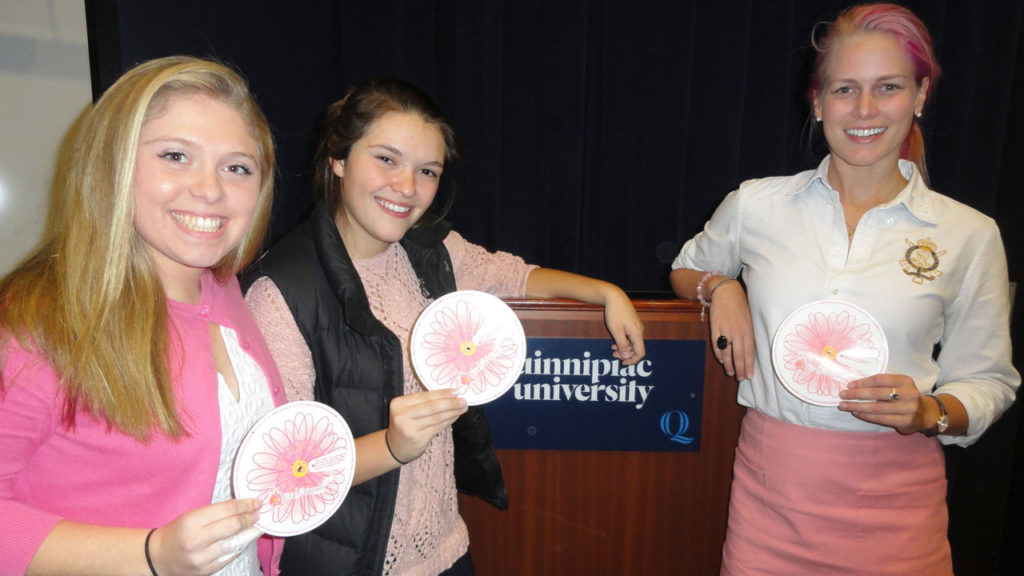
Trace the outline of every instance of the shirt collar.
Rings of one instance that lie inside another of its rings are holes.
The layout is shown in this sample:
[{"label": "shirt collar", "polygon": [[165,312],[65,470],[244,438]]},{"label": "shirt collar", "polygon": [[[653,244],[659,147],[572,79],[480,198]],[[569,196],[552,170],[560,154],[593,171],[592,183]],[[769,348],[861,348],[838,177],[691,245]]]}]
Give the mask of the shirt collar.
[{"label": "shirt collar", "polygon": [[[878,207],[887,208],[901,205],[914,217],[926,223],[935,224],[934,192],[927,187],[914,163],[906,160],[900,159],[897,166],[904,178],[908,180],[907,184],[891,201]],[[827,155],[810,175],[806,184],[791,191],[786,195],[796,195],[812,187],[817,181],[829,191],[833,190],[828,181],[828,170],[830,163],[831,155]]]}]

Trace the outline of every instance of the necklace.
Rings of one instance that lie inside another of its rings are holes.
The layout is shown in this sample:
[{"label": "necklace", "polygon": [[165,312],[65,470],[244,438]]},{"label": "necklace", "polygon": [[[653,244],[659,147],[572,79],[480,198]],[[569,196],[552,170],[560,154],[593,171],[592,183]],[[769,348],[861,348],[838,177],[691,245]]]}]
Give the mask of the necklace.
[{"label": "necklace", "polygon": [[[873,204],[872,207],[883,204],[892,200],[906,184],[907,181],[901,177],[896,182],[896,187],[889,194],[885,194],[887,199]],[[844,222],[845,224],[849,242],[852,241],[856,228],[856,223],[852,228],[848,222]]]}]

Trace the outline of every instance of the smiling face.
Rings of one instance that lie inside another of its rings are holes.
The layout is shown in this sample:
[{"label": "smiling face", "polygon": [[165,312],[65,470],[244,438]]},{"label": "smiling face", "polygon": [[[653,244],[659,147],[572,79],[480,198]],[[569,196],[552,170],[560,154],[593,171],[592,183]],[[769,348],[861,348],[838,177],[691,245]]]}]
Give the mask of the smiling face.
[{"label": "smiling face", "polygon": [[413,113],[388,112],[375,121],[361,138],[353,144],[346,160],[331,160],[332,170],[341,180],[341,200],[336,222],[347,249],[353,259],[365,259],[381,253],[392,243],[399,241],[431,205],[436,194],[445,159],[445,141],[438,126]]},{"label": "smiling face", "polygon": [[822,121],[824,133],[837,168],[848,167],[889,168],[895,167],[901,147],[911,128],[915,114],[922,110],[927,95],[928,79],[924,79],[919,86],[915,80],[913,65],[893,35],[880,32],[868,32],[852,36],[836,48],[827,67],[823,83],[814,97],[814,113]]},{"label": "smiling face", "polygon": [[236,246],[250,227],[259,197],[261,180],[259,146],[241,115],[220,100],[199,94],[170,95],[160,113],[145,123],[140,134],[134,177],[135,200],[134,223],[136,231],[144,242],[169,297],[178,300],[191,301],[203,270],[216,264]]}]

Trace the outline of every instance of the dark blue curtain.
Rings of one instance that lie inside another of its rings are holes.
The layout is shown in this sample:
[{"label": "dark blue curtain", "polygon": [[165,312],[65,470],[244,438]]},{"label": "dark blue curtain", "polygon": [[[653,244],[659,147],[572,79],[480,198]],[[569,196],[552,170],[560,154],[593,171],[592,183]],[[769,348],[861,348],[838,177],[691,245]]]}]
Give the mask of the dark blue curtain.
[{"label": "dark blue curtain", "polygon": [[[101,90],[122,70],[143,59],[174,53],[215,56],[236,65],[249,79],[273,126],[280,151],[280,184],[272,236],[279,237],[299,219],[310,203],[307,177],[319,113],[353,83],[376,74],[398,75],[423,85],[454,118],[459,129],[464,161],[458,171],[458,199],[451,217],[463,235],[490,248],[513,251],[533,262],[609,279],[632,291],[668,291],[666,260],[700,227],[721,198],[744,178],[791,173],[815,165],[820,155],[808,138],[809,111],[804,98],[812,50],[809,41],[814,23],[832,18],[848,2],[724,0],[692,1],[578,0],[337,2],[203,1],[156,2],[116,2],[117,56],[99,85]],[[1018,2],[908,1],[932,30],[945,73],[927,109],[924,123],[934,187],[992,215],[996,206],[1012,74],[1022,10]]]}]

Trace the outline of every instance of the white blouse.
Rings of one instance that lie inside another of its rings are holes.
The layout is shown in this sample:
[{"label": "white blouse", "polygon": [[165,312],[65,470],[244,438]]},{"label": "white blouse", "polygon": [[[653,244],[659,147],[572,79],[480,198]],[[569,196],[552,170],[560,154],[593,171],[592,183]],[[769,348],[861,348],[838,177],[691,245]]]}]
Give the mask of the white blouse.
[{"label": "white blouse", "polygon": [[944,444],[970,445],[1012,404],[1021,377],[1011,364],[1009,328],[1009,286],[1005,252],[995,221],[975,210],[927,188],[912,163],[900,160],[900,170],[908,182],[895,198],[864,213],[850,242],[838,194],[828,183],[829,156],[816,169],[791,176],[747,181],[724,199],[702,232],[685,244],[671,267],[708,271],[717,270],[736,278],[742,271],[751,309],[756,349],[754,377],[739,384],[738,402],[786,422],[826,429],[853,431],[891,430],[856,418],[835,408],[807,404],[786,390],[773,372],[770,348],[776,328],[798,307],[817,300],[840,300],[862,307],[881,323],[890,347],[887,372],[912,377],[921,393],[931,392],[934,386],[956,397],[965,407],[971,420],[966,436],[939,436]]},{"label": "white blouse", "polygon": [[[232,472],[235,455],[246,433],[260,418],[274,407],[266,377],[257,362],[242,350],[235,330],[221,326],[220,330],[238,383],[238,400],[230,391],[222,375],[218,374],[218,393],[220,408],[222,436],[220,462],[213,495],[212,504],[232,499]],[[214,576],[258,576],[262,573],[257,552],[257,544],[254,539],[242,552],[238,558],[217,572]]]}]

